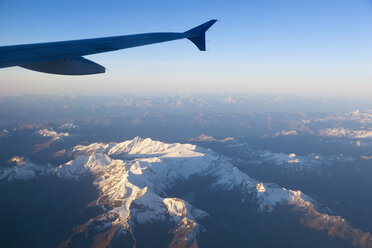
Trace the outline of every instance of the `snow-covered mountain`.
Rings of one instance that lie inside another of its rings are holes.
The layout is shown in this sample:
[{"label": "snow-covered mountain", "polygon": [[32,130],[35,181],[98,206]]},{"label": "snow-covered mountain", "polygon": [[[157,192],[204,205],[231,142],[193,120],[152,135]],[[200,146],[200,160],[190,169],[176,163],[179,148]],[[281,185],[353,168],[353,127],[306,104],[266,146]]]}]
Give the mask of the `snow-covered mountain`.
[{"label": "snow-covered mountain", "polygon": [[372,241],[372,236],[350,226],[348,222],[339,216],[332,216],[311,198],[300,191],[286,189],[271,183],[263,183],[248,176],[233,165],[231,160],[212,151],[195,145],[175,143],[170,144],[137,137],[120,143],[94,143],[86,146],[82,145],[75,146],[69,153],[72,160],[57,167],[38,165],[28,161],[4,168],[0,171],[0,179],[15,180],[33,178],[42,175],[79,179],[89,176],[93,176],[93,183],[97,188],[98,196],[94,204],[102,208],[102,213],[74,230],[74,234],[64,242],[62,246],[67,246],[75,234],[84,233],[95,236],[94,242],[96,246],[105,247],[110,244],[115,237],[122,235],[129,235],[135,243],[137,225],[147,224],[155,222],[168,222],[172,227],[173,239],[170,246],[186,247],[196,246],[198,235],[202,233],[204,229],[200,224],[200,220],[210,215],[202,209],[198,209],[184,199],[177,198],[168,196],[168,191],[180,182],[185,182],[193,176],[213,178],[212,182],[204,186],[226,192],[233,190],[240,192],[241,201],[253,198],[258,204],[258,212],[275,212],[276,206],[288,206],[302,214],[304,225],[321,230],[326,230],[333,236],[350,239],[356,245],[367,247]]},{"label": "snow-covered mountain", "polygon": [[59,125],[59,129],[64,130],[69,130],[78,129],[80,128],[76,125],[72,123],[66,123],[64,124],[60,126]]},{"label": "snow-covered mountain", "polygon": [[1,129],[0,132],[0,138],[3,137],[5,137],[9,135],[9,131],[6,129]]},{"label": "snow-covered mountain", "polygon": [[335,163],[346,163],[355,161],[355,158],[351,157],[341,154],[326,155],[318,153],[313,153],[303,154],[299,155],[293,152],[288,153],[280,152],[274,152],[270,150],[253,149],[248,143],[231,142],[224,147],[229,151],[233,150],[236,154],[234,158],[238,161],[243,162],[251,166],[262,165],[262,164],[275,166],[284,170],[310,172],[315,172],[323,167],[329,166]]},{"label": "snow-covered mountain", "polygon": [[224,139],[220,140],[217,139],[211,136],[208,136],[204,134],[201,134],[201,135],[195,138],[192,138],[187,141],[191,141],[200,142],[206,141],[223,142],[234,141],[235,139],[231,137],[228,137]]},{"label": "snow-covered mountain", "polygon": [[39,175],[46,175],[49,173],[53,173],[49,166],[41,165],[34,163],[24,159],[24,157],[16,156],[13,157],[7,161],[8,165],[8,166],[4,167],[0,167],[0,180],[7,180],[10,182],[19,180],[23,180],[32,179],[38,176]]},{"label": "snow-covered mountain", "polygon": [[329,165],[334,162],[352,162],[353,158],[345,156],[341,154],[331,156],[327,156],[313,153],[306,155],[298,155],[294,153],[287,153],[289,154],[278,152],[273,152],[266,150],[259,150],[254,152],[254,157],[258,157],[260,159],[253,159],[251,163],[256,163],[260,164],[264,162],[284,167],[284,168],[300,170],[312,170],[316,169],[321,166]]},{"label": "snow-covered mountain", "polygon": [[69,135],[69,133],[65,132],[66,133],[60,132],[62,133],[58,133],[55,131],[51,130],[44,128],[46,129],[38,130],[37,132],[40,136],[47,137],[51,137],[56,139],[60,139],[64,137],[68,137]]}]

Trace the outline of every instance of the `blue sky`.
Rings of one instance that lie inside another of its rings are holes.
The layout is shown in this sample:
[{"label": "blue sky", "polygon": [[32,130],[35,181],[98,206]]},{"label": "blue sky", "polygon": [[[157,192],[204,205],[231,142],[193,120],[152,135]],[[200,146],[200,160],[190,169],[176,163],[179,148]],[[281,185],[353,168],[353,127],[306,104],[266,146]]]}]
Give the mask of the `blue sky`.
[{"label": "blue sky", "polygon": [[193,0],[183,1],[73,1],[48,1],[40,0],[36,1],[0,0],[0,24],[1,36],[0,45],[22,44],[161,31],[185,31],[210,19],[215,18],[219,20],[207,34],[207,53],[199,52],[188,40],[183,40],[89,56],[89,58],[103,65],[109,70],[107,74],[75,77],[43,74],[15,67],[0,70],[0,95],[39,94],[84,94],[169,93],[265,93],[320,95],[369,97],[372,87],[372,2],[368,0],[281,0],[197,1]]}]

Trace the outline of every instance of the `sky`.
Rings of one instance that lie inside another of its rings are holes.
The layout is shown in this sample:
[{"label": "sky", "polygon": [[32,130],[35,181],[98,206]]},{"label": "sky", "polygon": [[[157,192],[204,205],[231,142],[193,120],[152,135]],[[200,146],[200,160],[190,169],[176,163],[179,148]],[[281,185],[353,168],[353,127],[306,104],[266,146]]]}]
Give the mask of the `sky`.
[{"label": "sky", "polygon": [[219,20],[207,33],[207,52],[200,52],[189,40],[181,40],[88,56],[88,58],[106,67],[108,71],[104,74],[84,76],[65,76],[40,73],[16,67],[0,69],[0,96],[31,94],[82,94],[86,95],[188,93],[253,93],[369,97],[372,91],[372,0],[243,0],[221,1],[212,0],[164,1],[138,1],[114,0],[107,1],[37,0],[0,0],[0,29],[1,33],[0,46],[90,38],[150,32],[182,32],[211,19]]}]

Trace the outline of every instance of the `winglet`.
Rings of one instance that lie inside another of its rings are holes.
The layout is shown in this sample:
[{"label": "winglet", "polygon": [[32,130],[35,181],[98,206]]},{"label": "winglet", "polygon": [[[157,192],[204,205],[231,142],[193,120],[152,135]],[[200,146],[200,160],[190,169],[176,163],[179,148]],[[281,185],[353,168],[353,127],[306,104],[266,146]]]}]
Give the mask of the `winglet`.
[{"label": "winglet", "polygon": [[187,38],[192,42],[198,47],[200,51],[206,51],[205,33],[217,20],[214,19],[207,22],[196,27],[185,32],[188,36]]}]

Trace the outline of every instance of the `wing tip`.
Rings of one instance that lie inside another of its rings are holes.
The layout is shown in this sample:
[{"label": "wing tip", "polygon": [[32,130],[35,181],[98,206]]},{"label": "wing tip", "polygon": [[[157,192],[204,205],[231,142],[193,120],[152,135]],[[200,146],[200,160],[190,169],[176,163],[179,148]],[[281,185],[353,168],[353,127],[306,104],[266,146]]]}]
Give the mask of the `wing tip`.
[{"label": "wing tip", "polygon": [[200,51],[206,51],[206,45],[205,36],[205,32],[213,25],[219,20],[216,19],[211,19],[211,20],[204,23],[200,25],[185,32],[185,33],[188,37],[187,38],[197,46]]}]

